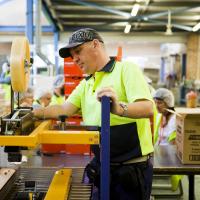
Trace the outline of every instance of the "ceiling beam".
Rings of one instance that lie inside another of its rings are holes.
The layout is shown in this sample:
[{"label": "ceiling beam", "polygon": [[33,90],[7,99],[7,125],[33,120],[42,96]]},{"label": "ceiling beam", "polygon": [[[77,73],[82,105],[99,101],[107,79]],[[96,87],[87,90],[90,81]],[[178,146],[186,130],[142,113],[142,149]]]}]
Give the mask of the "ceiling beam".
[{"label": "ceiling beam", "polygon": [[[151,19],[157,18],[163,16],[168,15],[168,10],[166,11],[153,14],[149,14],[137,16],[135,18],[142,20]],[[174,14],[183,12],[197,7],[198,6],[191,6],[193,7],[189,7],[179,8],[174,10],[170,10],[172,15],[173,14]],[[130,20],[134,18],[135,17],[130,17]],[[199,4],[198,8],[200,6]]]},{"label": "ceiling beam", "polygon": [[128,18],[131,16],[130,13],[125,12],[113,9],[103,6],[97,5],[99,4],[89,3],[79,0],[67,0],[69,1],[77,4],[86,6],[95,8],[96,9],[110,13],[111,13],[122,16]]},{"label": "ceiling beam", "polygon": [[48,18],[50,22],[53,26],[54,27],[54,31],[58,31],[62,30],[62,26],[61,25],[58,21],[58,20],[53,17],[51,11],[50,11],[48,6],[45,0],[42,0],[42,8],[46,17]]},{"label": "ceiling beam", "polygon": [[[171,23],[172,29],[174,27],[180,29],[191,32],[192,31],[192,27],[179,24]],[[166,21],[156,20],[149,19],[148,21],[155,23],[162,24],[162,25],[166,25]]]}]

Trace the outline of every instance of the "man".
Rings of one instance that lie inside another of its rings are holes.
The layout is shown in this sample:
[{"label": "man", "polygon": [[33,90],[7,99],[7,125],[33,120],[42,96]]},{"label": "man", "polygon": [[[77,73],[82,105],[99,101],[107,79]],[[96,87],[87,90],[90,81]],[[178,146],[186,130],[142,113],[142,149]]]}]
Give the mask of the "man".
[{"label": "man", "polygon": [[[100,101],[102,96],[109,96],[112,102],[111,107],[110,123],[111,125],[111,172],[110,195],[110,199],[117,200],[133,199],[136,200],[148,200],[150,196],[152,177],[152,166],[149,160],[149,154],[153,152],[152,139],[149,118],[153,113],[152,99],[146,82],[140,70],[134,64],[127,62],[117,62],[109,57],[105,49],[103,40],[99,34],[93,29],[85,28],[74,32],[70,38],[67,46],[60,49],[59,53],[62,58],[71,56],[76,64],[82,69],[84,73],[88,74],[88,77],[80,82],[80,83],[68,98],[63,106],[52,106],[45,109],[33,111],[37,117],[57,117],[62,114],[70,116],[81,109],[84,123],[86,125],[90,125],[101,126],[101,105]],[[87,174],[90,180],[98,187],[99,185],[99,169],[100,161],[97,148],[94,148],[95,157],[86,168]]]}]

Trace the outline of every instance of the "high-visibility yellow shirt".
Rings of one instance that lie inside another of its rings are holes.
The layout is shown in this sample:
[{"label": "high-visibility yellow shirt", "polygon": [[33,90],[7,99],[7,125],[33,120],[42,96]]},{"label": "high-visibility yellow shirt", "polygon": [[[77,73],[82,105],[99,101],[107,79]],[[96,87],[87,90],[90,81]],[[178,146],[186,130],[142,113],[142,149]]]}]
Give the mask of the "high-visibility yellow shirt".
[{"label": "high-visibility yellow shirt", "polygon": [[[141,70],[136,65],[131,62],[117,62],[112,60],[101,70],[81,81],[80,83],[72,93],[66,101],[71,103],[81,110],[83,119],[85,125],[101,126],[101,104],[96,98],[98,90],[104,87],[112,86],[118,96],[119,102],[131,103],[141,99],[145,99],[153,101],[147,84],[145,80]],[[136,122],[137,126],[137,133],[132,134],[138,134],[142,155],[146,155],[149,153],[153,152],[152,138],[150,125],[150,121],[148,118],[136,119],[118,116],[111,113],[110,116],[110,126],[124,124]]]},{"label": "high-visibility yellow shirt", "polygon": [[62,105],[65,101],[65,97],[63,96],[57,96],[54,94],[51,99],[51,101],[50,105]]}]

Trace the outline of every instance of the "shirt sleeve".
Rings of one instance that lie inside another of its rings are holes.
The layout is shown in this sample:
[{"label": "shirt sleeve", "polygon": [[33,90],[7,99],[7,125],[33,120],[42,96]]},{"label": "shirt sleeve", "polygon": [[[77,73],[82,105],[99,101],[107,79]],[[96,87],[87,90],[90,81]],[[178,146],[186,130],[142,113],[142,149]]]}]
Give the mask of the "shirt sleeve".
[{"label": "shirt sleeve", "polygon": [[83,96],[85,86],[86,80],[84,80],[86,79],[82,80],[79,84],[73,91],[67,99],[66,102],[69,102],[76,106],[76,107],[80,109],[81,107],[81,99]]},{"label": "shirt sleeve", "polygon": [[151,97],[149,86],[148,88],[148,83],[147,83],[141,70],[138,66],[133,63],[129,62],[125,62],[123,67],[122,78],[126,94],[127,100],[129,103],[141,99],[145,99],[149,100],[153,102],[152,95]]}]

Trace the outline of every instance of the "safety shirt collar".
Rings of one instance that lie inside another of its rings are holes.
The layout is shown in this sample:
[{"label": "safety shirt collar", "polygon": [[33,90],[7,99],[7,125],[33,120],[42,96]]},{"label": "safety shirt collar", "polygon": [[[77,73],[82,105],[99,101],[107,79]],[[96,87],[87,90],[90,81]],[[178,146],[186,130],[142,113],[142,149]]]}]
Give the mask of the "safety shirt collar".
[{"label": "safety shirt collar", "polygon": [[[112,72],[114,68],[116,62],[114,58],[111,58],[109,62],[99,71],[97,72]],[[93,75],[92,74],[90,75],[85,78],[86,80],[86,81],[90,79]]]}]

